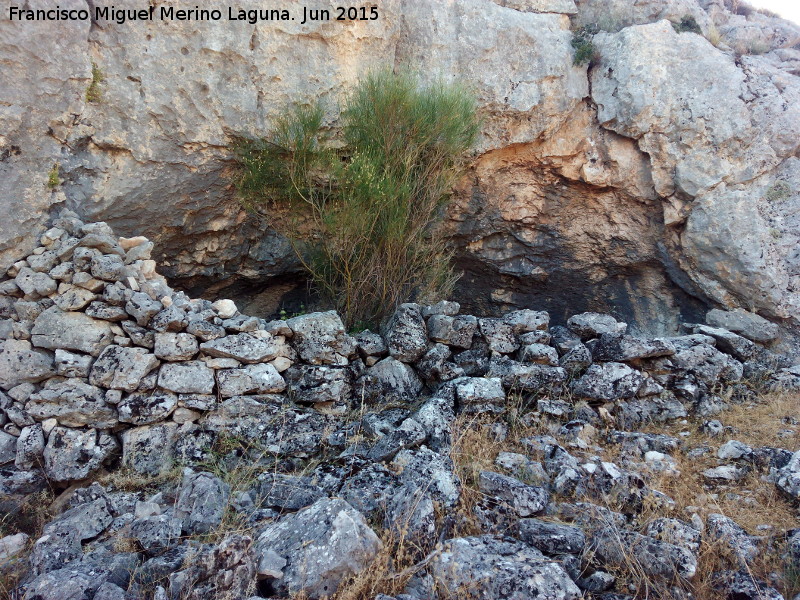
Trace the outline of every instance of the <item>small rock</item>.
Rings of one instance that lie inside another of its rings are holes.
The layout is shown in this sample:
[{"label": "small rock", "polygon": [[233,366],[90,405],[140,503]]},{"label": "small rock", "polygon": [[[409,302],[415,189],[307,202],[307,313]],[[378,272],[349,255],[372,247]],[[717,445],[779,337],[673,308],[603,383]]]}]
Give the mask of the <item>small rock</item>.
[{"label": "small rock", "polygon": [[542,521],[538,519],[520,519],[520,530],[519,539],[533,546],[545,554],[551,556],[566,554],[579,554],[583,551],[586,541],[583,531],[579,528],[567,525]]},{"label": "small rock", "polygon": [[520,351],[519,357],[520,361],[553,366],[559,366],[559,358],[556,349],[543,344],[534,343],[523,347]]},{"label": "small rock", "polygon": [[121,257],[117,255],[103,255],[93,257],[90,268],[92,276],[98,279],[108,281],[115,282],[120,280],[124,277],[125,271],[125,266]]},{"label": "small rock", "polygon": [[162,365],[158,374],[158,386],[175,393],[186,394],[200,394],[204,395],[212,393],[215,385],[214,371],[206,366],[203,361],[190,361],[178,363],[167,363]]},{"label": "small rock", "polygon": [[45,471],[50,478],[57,482],[64,482],[82,480],[100,468],[118,450],[118,444],[114,438],[106,434],[102,434],[93,429],[85,430],[69,429],[61,427],[55,427],[50,433],[44,452]]},{"label": "small rock", "polygon": [[456,317],[439,314],[430,317],[427,323],[428,333],[431,340],[459,348],[469,349],[472,345],[473,337],[477,330],[478,326],[478,322],[476,318],[472,316],[462,316]]},{"label": "small rock", "polygon": [[591,543],[596,559],[602,564],[623,567],[633,559],[641,570],[648,575],[670,579],[676,575],[686,579],[693,578],[697,569],[697,559],[691,552],[684,548],[627,530],[620,530],[612,526],[606,526],[593,533]]},{"label": "small rock", "polygon": [[735,600],[784,600],[784,596],[771,586],[753,576],[750,570],[746,568],[739,571],[727,571],[716,574],[714,578],[714,588],[725,598]]},{"label": "small rock", "polygon": [[506,395],[500,379],[495,377],[487,378],[465,377],[455,381],[456,398],[462,406],[469,405],[495,405],[499,407],[504,407],[506,400]]},{"label": "small rock", "polygon": [[222,522],[224,511],[226,507],[230,493],[230,487],[212,474],[208,473],[196,473],[188,468],[184,469],[182,482],[175,505],[174,516],[181,521],[181,532],[187,535],[207,533]]},{"label": "small rock", "polygon": [[587,312],[570,317],[567,322],[567,327],[584,341],[591,339],[600,337],[604,333],[614,334],[623,333],[627,330],[627,324],[617,321],[610,315],[591,312]]},{"label": "small rock", "polygon": [[98,297],[90,291],[83,288],[71,286],[67,286],[64,290],[59,289],[59,294],[55,299],[55,304],[63,311],[76,311],[82,309]]},{"label": "small rock", "polygon": [[708,483],[730,483],[740,481],[746,476],[749,471],[747,468],[736,465],[722,465],[717,467],[707,469],[703,471],[703,476]]},{"label": "small rock", "polygon": [[162,359],[169,361],[184,361],[191,360],[197,353],[199,348],[196,336],[189,333],[156,333],[154,339],[154,355]]},{"label": "small rock", "polygon": [[736,459],[751,457],[753,452],[749,446],[741,442],[734,440],[730,440],[720,447],[717,453],[718,458],[725,460],[738,460]]},{"label": "small rock", "polygon": [[259,507],[295,511],[311,505],[318,500],[326,496],[323,490],[318,486],[313,484],[308,477],[297,476],[274,473],[264,473],[258,477],[257,486],[256,501]]},{"label": "small rock", "polygon": [[35,468],[40,468],[44,466],[43,454],[45,446],[45,438],[42,424],[37,424],[25,427],[21,430],[20,435],[16,441],[16,446],[15,465],[22,470],[27,470]]},{"label": "small rock", "polygon": [[162,310],[162,305],[143,292],[135,292],[125,305],[126,312],[134,318],[140,327],[144,327],[148,325],[150,321],[156,314]]},{"label": "small rock", "polygon": [[484,471],[479,474],[479,486],[481,491],[486,494],[498,498],[513,507],[520,516],[525,517],[539,513],[545,509],[549,501],[550,497],[546,488],[530,486],[515,478],[492,472]]},{"label": "small rock", "polygon": [[180,519],[168,514],[162,514],[134,520],[131,525],[130,532],[131,537],[136,540],[146,553],[153,555],[163,552],[178,542],[181,532],[182,524]]},{"label": "small rock", "polygon": [[241,333],[236,335],[232,335],[206,342],[200,344],[200,350],[209,356],[223,358],[233,358],[243,363],[252,364],[271,361],[279,355],[279,347],[270,334],[265,334],[269,337],[257,337],[249,333]]},{"label": "small rock", "polygon": [[355,351],[356,341],[347,334],[340,316],[334,311],[311,313],[287,320],[286,324],[293,332],[292,342],[303,360],[311,365],[325,365],[344,366],[348,364],[348,357]]},{"label": "small rock", "polygon": [[52,354],[43,350],[33,349],[31,343],[25,340],[5,340],[0,343],[0,388],[8,390],[22,383],[37,383],[56,374]]},{"label": "small rock", "polygon": [[217,301],[212,304],[212,308],[216,311],[220,318],[225,319],[231,318],[237,314],[238,310],[234,302],[228,299],[223,299]]},{"label": "small rock", "polygon": [[706,521],[707,536],[710,541],[719,542],[725,545],[733,557],[737,558],[743,567],[749,565],[759,553],[759,548],[756,542],[756,538],[748,535],[744,529],[731,519],[721,514],[708,514]]},{"label": "small rock", "polygon": [[428,339],[427,328],[418,305],[414,304],[401,304],[388,323],[385,337],[391,357],[405,363],[411,363],[420,359],[427,349]]},{"label": "small rock", "polygon": [[170,415],[177,405],[177,397],[174,393],[167,391],[158,391],[143,393],[134,393],[127,396],[120,401],[117,407],[120,421],[137,425],[145,425],[164,420]]},{"label": "small rock", "polygon": [[609,362],[602,364],[593,364],[581,378],[574,382],[572,389],[578,397],[609,401],[634,397],[644,382],[644,378],[641,373],[622,363]]},{"label": "small rock", "polygon": [[178,434],[178,424],[166,422],[153,425],[148,425],[126,430],[121,434],[123,455],[122,463],[140,474],[156,475],[169,470],[172,466],[175,449],[175,444]]},{"label": "small rock", "polygon": [[514,327],[500,319],[488,318],[483,318],[479,320],[480,331],[489,347],[492,351],[504,354],[508,354],[516,351],[519,347],[519,342],[515,333]]},{"label": "small rock", "polygon": [[91,356],[73,353],[60,349],[55,349],[55,361],[56,373],[61,376],[65,377],[88,378],[93,360]]},{"label": "small rock", "polygon": [[693,328],[694,333],[705,335],[713,338],[716,342],[717,347],[724,352],[730,354],[735,358],[741,361],[747,361],[754,355],[757,349],[756,345],[751,341],[744,337],[738,335],[725,329],[706,326],[702,325],[698,325]]},{"label": "small rock", "polygon": [[238,369],[222,369],[217,372],[219,387],[219,392],[222,397],[231,397],[251,393],[282,393],[286,388],[286,383],[272,364],[259,364],[251,365]]},{"label": "small rock", "polygon": [[91,369],[89,380],[94,385],[131,392],[137,389],[143,378],[160,364],[156,356],[147,352],[145,348],[129,348],[112,345],[105,348],[95,362]]}]

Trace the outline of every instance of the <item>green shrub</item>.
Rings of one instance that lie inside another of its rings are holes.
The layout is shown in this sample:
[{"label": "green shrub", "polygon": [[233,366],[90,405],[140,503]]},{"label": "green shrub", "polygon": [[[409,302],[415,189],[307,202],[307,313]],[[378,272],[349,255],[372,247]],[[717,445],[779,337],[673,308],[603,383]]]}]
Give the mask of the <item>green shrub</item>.
[{"label": "green shrub", "polygon": [[56,188],[60,184],[59,171],[59,165],[55,163],[48,173],[47,183],[47,187],[51,189]]},{"label": "green shrub", "polygon": [[597,52],[592,40],[593,36],[599,31],[599,27],[595,24],[591,25],[586,25],[573,32],[573,36],[571,44],[575,52],[573,60],[573,64],[577,66],[588,63],[594,59]]},{"label": "green shrub", "polygon": [[673,23],[672,25],[676,32],[681,33],[686,32],[690,32],[702,35],[702,31],[700,27],[695,18],[691,15],[684,15],[679,23]]},{"label": "green shrub", "polygon": [[92,62],[92,79],[86,91],[86,101],[93,103],[100,102],[102,98],[102,94],[100,88],[100,84],[104,79],[104,75],[96,63]]},{"label": "green shrub", "polygon": [[430,301],[448,292],[455,280],[451,264],[451,255],[436,228],[444,201],[460,172],[465,154],[475,141],[479,128],[475,98],[459,85],[439,83],[422,88],[413,75],[382,70],[369,75],[357,85],[344,104],[339,149],[326,141],[322,125],[324,112],[320,106],[295,108],[277,119],[273,133],[265,139],[241,140],[237,149],[241,167],[237,183],[244,204],[261,212],[270,208],[272,225],[287,235],[320,294],[335,305],[349,325],[359,323],[377,324],[391,314],[398,304],[411,299]]}]

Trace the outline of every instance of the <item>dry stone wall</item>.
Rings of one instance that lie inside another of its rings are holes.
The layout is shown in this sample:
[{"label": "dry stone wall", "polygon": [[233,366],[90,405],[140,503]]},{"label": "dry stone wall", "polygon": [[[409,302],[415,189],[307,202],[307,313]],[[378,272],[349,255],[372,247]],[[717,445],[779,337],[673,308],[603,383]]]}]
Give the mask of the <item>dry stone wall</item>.
[{"label": "dry stone wall", "polygon": [[[605,600],[634,553],[653,585],[665,590],[697,576],[700,539],[727,544],[744,565],[766,546],[800,544],[796,531],[755,538],[722,514],[709,514],[706,523],[667,518],[649,519],[646,530],[634,526],[636,514],[675,502],[655,487],[656,475],[679,476],[673,455],[683,442],[669,435],[640,432],[642,427],[698,415],[711,436],[725,429],[714,417],[730,402],[752,401],[754,392],[743,380],[774,388],[800,390],[800,367],[771,352],[782,331],[772,323],[747,311],[709,311],[706,324],[686,324],[686,335],[657,338],[635,337],[612,315],[589,312],[571,316],[565,326],[551,325],[548,312],[525,308],[494,318],[461,314],[458,303],[402,304],[382,332],[348,333],[336,312],[318,312],[270,322],[240,313],[231,300],[196,300],[169,288],[150,256],[153,244],[143,237],[119,238],[106,223],[86,223],[64,210],[41,237],[41,244],[0,279],[0,507],[13,517],[39,491],[60,493],[57,512],[32,544],[24,532],[0,538],[0,561],[20,572],[13,595],[25,600],[237,597],[254,599],[303,593],[310,598],[326,598],[351,576],[370,571],[386,540],[375,532],[376,523],[417,547],[423,562],[398,599],[450,598],[468,585],[485,595],[572,600],[587,596]],[[469,509],[482,535],[453,537],[453,516],[463,499],[461,479],[451,457],[457,415],[491,428],[499,444],[509,432],[502,418],[553,420],[554,434],[521,439],[527,453],[499,452],[493,469],[476,475],[481,498]],[[721,464],[702,473],[709,486],[737,484],[756,467],[789,499],[800,500],[800,452],[730,440],[717,450]],[[773,588],[745,572],[727,571],[718,585],[732,595]],[[621,446],[620,464],[599,459],[597,442]],[[250,476],[223,480],[212,464],[244,469]],[[521,397],[532,403],[530,412],[516,412]]]},{"label": "dry stone wall", "polygon": [[[459,304],[447,301],[428,307],[402,304],[381,335],[367,330],[350,336],[336,312],[311,313],[275,322],[240,314],[233,302],[191,299],[169,287],[149,257],[153,244],[143,237],[119,238],[106,223],[85,223],[66,210],[54,222],[30,257],[13,265],[0,283],[0,411],[4,493],[27,493],[47,480],[60,486],[89,477],[103,467],[118,463],[141,473],[156,474],[179,462],[200,460],[219,433],[260,440],[279,455],[310,456],[332,441],[326,437],[356,405],[411,404],[428,395],[449,403],[448,411],[503,412],[508,389],[539,393],[569,388],[579,398],[610,404],[621,426],[687,413],[684,404],[702,408],[722,401],[712,392],[718,381],[733,385],[744,376],[772,378],[774,385],[797,386],[800,382],[797,367],[780,363],[763,345],[774,344],[781,331],[755,313],[711,311],[708,325],[691,325],[689,336],[649,339],[628,336],[627,325],[606,314],[586,313],[570,317],[567,327],[551,327],[548,312],[523,309],[492,319],[459,314]],[[421,444],[429,435],[420,417],[407,421],[368,453],[376,461],[393,456],[402,447]]]}]

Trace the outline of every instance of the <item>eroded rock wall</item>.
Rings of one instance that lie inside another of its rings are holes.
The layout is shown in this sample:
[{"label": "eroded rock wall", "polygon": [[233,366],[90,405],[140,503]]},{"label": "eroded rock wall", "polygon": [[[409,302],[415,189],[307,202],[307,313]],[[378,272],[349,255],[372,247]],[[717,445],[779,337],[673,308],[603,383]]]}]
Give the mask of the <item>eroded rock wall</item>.
[{"label": "eroded rock wall", "polygon": [[[229,182],[231,136],[263,133],[284,104],[320,98],[327,102],[329,123],[337,123],[337,100],[365,71],[380,65],[410,65],[425,76],[463,79],[477,92],[486,118],[473,166],[463,180],[445,221],[465,273],[461,286],[469,306],[489,312],[533,304],[548,308],[558,320],[568,307],[611,311],[647,330],[666,333],[709,306],[744,307],[796,327],[798,319],[798,151],[800,147],[800,30],[791,24],[744,8],[735,15],[719,0],[665,0],[635,3],[559,0],[380,1],[380,20],[366,23],[109,23],[0,23],[0,51],[10,83],[0,90],[0,172],[4,187],[0,224],[0,268],[5,269],[32,249],[53,205],[65,204],[88,219],[105,219],[122,234],[144,233],[154,240],[163,271],[172,281],[195,292],[237,281],[262,282],[295,268],[287,243],[240,210]],[[594,37],[597,54],[590,67],[573,65],[572,28],[595,21],[605,30]],[[677,33],[666,19],[675,22],[692,15],[704,34]],[[103,74],[97,100],[86,101],[94,62]],[[59,164],[61,184],[52,191],[46,184],[52,165]],[[71,0],[60,5],[83,7],[85,2]]]}]

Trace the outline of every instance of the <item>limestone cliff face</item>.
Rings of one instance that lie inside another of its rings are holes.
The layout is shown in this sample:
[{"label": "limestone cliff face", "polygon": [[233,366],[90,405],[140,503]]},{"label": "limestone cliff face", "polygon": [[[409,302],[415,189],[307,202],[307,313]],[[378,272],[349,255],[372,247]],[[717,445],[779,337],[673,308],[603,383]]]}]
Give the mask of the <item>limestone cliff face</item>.
[{"label": "limestone cliff face", "polygon": [[[612,310],[650,330],[669,330],[711,306],[744,307],[796,327],[800,318],[800,29],[789,23],[744,9],[733,15],[720,0],[653,0],[640,2],[587,0],[380,0],[380,20],[363,23],[235,22],[71,23],[23,24],[0,20],[0,54],[5,82],[0,88],[0,179],[4,188],[0,216],[0,269],[31,250],[53,204],[66,204],[90,220],[107,220],[121,235],[143,232],[155,241],[165,276],[193,288],[239,280],[261,281],[294,268],[286,243],[240,210],[228,181],[231,135],[264,133],[283,105],[320,98],[328,102],[330,124],[337,123],[337,99],[363,72],[380,65],[410,65],[427,77],[453,77],[467,82],[477,92],[487,118],[473,165],[460,184],[444,224],[456,247],[465,298],[486,311],[535,304],[558,315],[587,309]],[[573,65],[572,28],[596,21],[604,31],[595,36],[596,56],[590,67]],[[87,102],[93,61],[103,73],[99,100]],[[704,34],[677,33],[668,21],[677,22],[692,15]],[[52,192],[45,184],[52,165],[59,164],[62,184]],[[85,1],[64,0],[62,7],[86,7]],[[286,0],[285,5],[299,15],[302,3]],[[263,8],[256,2],[242,2],[244,8]]]}]

